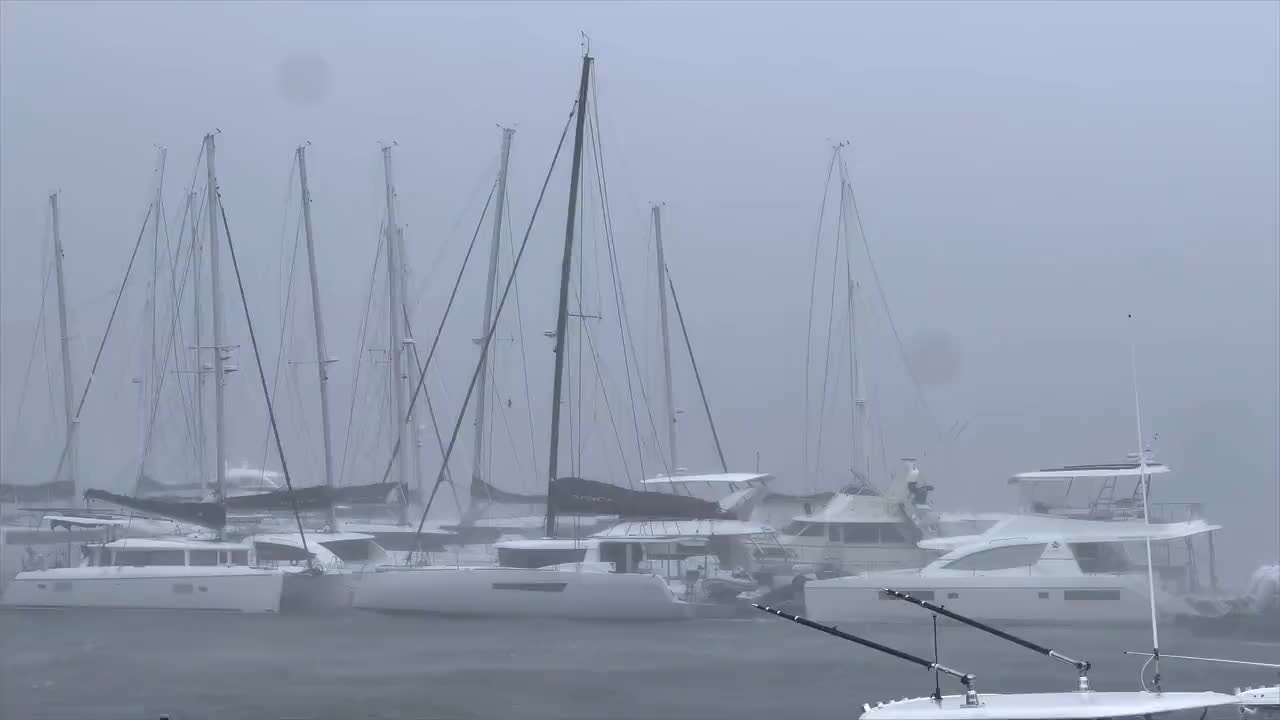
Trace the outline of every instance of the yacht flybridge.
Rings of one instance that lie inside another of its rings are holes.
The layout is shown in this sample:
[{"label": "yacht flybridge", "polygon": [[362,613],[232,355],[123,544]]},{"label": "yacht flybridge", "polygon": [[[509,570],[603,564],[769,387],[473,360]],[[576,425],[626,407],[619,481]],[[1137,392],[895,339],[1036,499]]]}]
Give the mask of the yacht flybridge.
[{"label": "yacht flybridge", "polygon": [[1201,520],[1148,526],[1142,522],[1106,522],[1027,516],[1003,521],[983,535],[925,541],[922,546],[946,553],[922,569],[875,572],[808,582],[804,590],[806,612],[826,622],[911,620],[915,615],[896,603],[883,603],[881,587],[901,587],[919,597],[933,599],[985,620],[1015,622],[1142,622],[1148,618],[1147,572],[1141,560],[1133,557],[1146,536],[1162,545],[1220,529]]}]

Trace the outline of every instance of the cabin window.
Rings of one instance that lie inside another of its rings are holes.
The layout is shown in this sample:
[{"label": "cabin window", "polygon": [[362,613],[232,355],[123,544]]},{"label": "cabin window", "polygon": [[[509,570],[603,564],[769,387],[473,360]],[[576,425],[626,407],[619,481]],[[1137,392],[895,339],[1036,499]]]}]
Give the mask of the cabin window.
[{"label": "cabin window", "polygon": [[194,566],[218,566],[219,552],[215,550],[189,550],[189,565]]},{"label": "cabin window", "polygon": [[821,536],[824,532],[822,523],[813,523],[802,521],[792,521],[780,532],[784,535],[795,536]]},{"label": "cabin window", "polygon": [[1118,590],[1064,590],[1064,600],[1121,600],[1121,592]]},{"label": "cabin window", "polygon": [[1080,567],[1081,571],[1085,573],[1123,573],[1132,569],[1131,564],[1121,545],[1117,543],[1070,543],[1069,546]]},{"label": "cabin window", "polygon": [[909,543],[908,539],[904,536],[900,528],[896,525],[887,523],[879,525],[880,544],[902,544]]},{"label": "cabin window", "polygon": [[135,567],[148,566],[182,566],[186,564],[186,553],[182,550],[131,550],[115,550],[113,554],[113,565],[118,566],[131,566]]},{"label": "cabin window", "polygon": [[879,532],[876,524],[868,523],[850,523],[844,525],[843,532],[844,542],[851,544],[879,544]]},{"label": "cabin window", "polygon": [[249,565],[249,557],[248,550],[235,550],[231,552],[231,559],[230,561],[232,565]]},{"label": "cabin window", "polygon": [[952,570],[973,570],[978,571],[997,570],[1026,567],[1035,564],[1043,553],[1046,544],[1036,544],[999,547],[980,551],[951,561],[943,567]]},{"label": "cabin window", "polygon": [[69,582],[55,582],[53,585],[53,591],[58,592],[68,592],[72,590],[72,584]]},{"label": "cabin window", "polygon": [[510,548],[500,547],[498,551],[499,565],[503,567],[532,569],[561,564],[583,562],[587,548]]},{"label": "cabin window", "polygon": [[320,543],[323,547],[331,552],[344,562],[363,561],[370,559],[371,551],[370,542],[363,539],[353,539],[349,540],[341,540],[327,541]]},{"label": "cabin window", "polygon": [[257,542],[255,547],[259,561],[270,561],[303,562],[309,558],[310,554],[298,547],[266,542]]},{"label": "cabin window", "polygon": [[194,588],[191,583],[175,583],[172,589],[175,594],[193,594]]},{"label": "cabin window", "polygon": [[953,592],[949,592],[947,595],[947,599],[958,599],[959,597],[959,593]]},{"label": "cabin window", "polygon": [[1038,594],[1038,599],[1049,599],[1050,593],[1046,591],[1039,591]]}]

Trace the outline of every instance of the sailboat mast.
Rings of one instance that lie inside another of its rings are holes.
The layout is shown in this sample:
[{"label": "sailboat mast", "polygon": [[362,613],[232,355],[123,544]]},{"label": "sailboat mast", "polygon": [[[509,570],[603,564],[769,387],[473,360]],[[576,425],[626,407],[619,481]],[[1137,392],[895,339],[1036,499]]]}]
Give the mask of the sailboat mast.
[{"label": "sailboat mast", "polygon": [[840,215],[840,228],[844,235],[846,268],[847,303],[849,322],[849,343],[851,383],[856,440],[858,444],[859,455],[856,459],[864,482],[872,485],[871,470],[871,459],[872,453],[865,378],[865,369],[863,364],[859,336],[857,292],[858,287],[852,270],[852,243],[849,237],[848,209],[851,198],[852,189],[848,181],[844,164],[841,157],[840,170],[841,196]]},{"label": "sailboat mast", "polygon": [[677,420],[674,402],[674,394],[669,335],[667,295],[666,268],[662,235],[661,206],[656,204],[652,206],[657,262],[657,277],[659,297],[659,312],[664,374],[666,413],[670,459],[671,464],[668,472],[674,475],[679,473],[676,424]]},{"label": "sailboat mast", "polygon": [[[323,324],[313,233],[311,210],[311,199],[308,186],[305,145],[297,147],[300,184],[312,303],[316,348],[316,360],[318,372],[320,405],[324,460],[325,486],[331,490],[335,487],[334,480],[328,388],[327,365],[330,361],[328,357]],[[334,507],[330,502],[327,511],[327,522],[330,530],[336,532],[338,528]]]},{"label": "sailboat mast", "polygon": [[549,460],[549,477],[545,524],[546,537],[556,537],[556,515],[554,483],[557,477],[562,390],[570,277],[583,143],[585,118],[587,111],[587,97],[592,57],[583,55],[579,92],[576,106],[575,133],[566,224],[564,251],[562,259],[559,301],[555,337],[555,354]]},{"label": "sailboat mast", "polygon": [[[411,452],[406,439],[404,375],[402,365],[402,353],[404,349],[403,316],[401,294],[402,286],[401,279],[402,271],[399,248],[398,230],[395,211],[395,194],[392,171],[391,145],[385,145],[382,149],[384,164],[384,179],[386,198],[386,240],[389,304],[389,354],[391,405],[393,416],[394,439],[393,444],[400,449],[393,461],[396,465],[397,481],[400,488],[408,487],[408,466],[404,461],[407,452]],[[401,521],[406,522],[405,503],[400,505]]]},{"label": "sailboat mast", "polygon": [[[488,273],[486,284],[484,312],[481,335],[479,340],[482,344],[493,330],[493,305],[501,247],[501,234],[505,208],[506,190],[510,150],[514,129],[502,127],[502,140],[499,172],[497,180],[496,201]],[[487,382],[490,365],[490,356],[487,352],[482,355],[484,366],[478,379],[475,419],[475,433],[472,469],[473,480],[484,480],[484,444],[486,436]]]},{"label": "sailboat mast", "polygon": [[209,248],[213,330],[215,410],[215,470],[216,474],[215,493],[219,501],[225,497],[226,465],[225,386],[225,331],[222,311],[218,233],[218,206],[214,134],[205,135],[207,180],[208,238]]},{"label": "sailboat mast", "polygon": [[149,332],[149,346],[140,374],[140,461],[141,474],[145,476],[147,467],[147,437],[150,424],[150,408],[153,396],[157,394],[160,381],[157,363],[158,333],[157,315],[158,311],[157,298],[159,279],[160,257],[159,237],[161,226],[161,210],[165,165],[167,157],[167,148],[160,146],[158,150],[155,193],[152,218],[153,238],[151,251],[152,259],[152,272],[146,299],[146,321]]},{"label": "sailboat mast", "polygon": [[50,194],[50,207],[51,211],[60,334],[61,360],[63,383],[64,412],[66,441],[68,450],[67,477],[71,483],[73,496],[76,496],[76,485],[78,478],[78,448],[77,431],[78,419],[73,416],[73,402],[74,389],[72,383],[69,329],[68,325],[63,262],[63,249],[60,231],[60,218],[57,192]]},{"label": "sailboat mast", "polygon": [[198,476],[204,493],[209,492],[210,478],[207,471],[207,444],[204,428],[205,372],[203,360],[203,323],[201,301],[203,291],[203,248],[199,240],[198,229],[199,220],[196,199],[197,195],[193,187],[188,196],[188,214],[191,222],[193,300],[194,348],[195,357],[194,390],[196,460]]}]

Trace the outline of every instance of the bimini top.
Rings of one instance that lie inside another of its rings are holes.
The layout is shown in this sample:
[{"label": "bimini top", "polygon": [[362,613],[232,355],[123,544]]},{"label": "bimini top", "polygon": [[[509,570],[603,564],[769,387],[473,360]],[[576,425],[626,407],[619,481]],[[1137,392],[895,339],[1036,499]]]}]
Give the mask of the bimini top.
[{"label": "bimini top", "polygon": [[127,538],[99,545],[104,548],[126,550],[248,550],[252,547],[248,542],[229,542],[198,540],[185,538]]},{"label": "bimini top", "polygon": [[1009,694],[981,694],[979,706],[967,706],[963,695],[945,695],[940,703],[929,697],[916,698],[865,706],[861,720],[1007,720],[1095,720],[1105,718],[1140,717],[1173,712],[1237,705],[1235,696],[1212,692],[1179,692],[1149,693],[1144,691],[1122,692],[1085,692]]},{"label": "bimini top", "polygon": [[1137,477],[1144,475],[1164,474],[1170,472],[1170,467],[1159,463],[1149,463],[1143,466],[1135,462],[1110,464],[1067,466],[1020,473],[1011,477],[1008,482],[1012,483],[1063,480],[1086,478]]},{"label": "bimini top", "polygon": [[771,529],[763,525],[738,520],[718,519],[705,519],[701,520],[664,520],[630,521],[622,522],[592,536],[596,540],[637,542],[654,541],[668,542],[683,539],[705,539],[717,536],[744,536],[773,533]]},{"label": "bimini top", "polygon": [[714,474],[680,475],[669,476],[665,475],[642,481],[644,485],[657,484],[698,483],[721,484],[761,483],[773,480],[775,476],[765,473],[716,473]]},{"label": "bimini top", "polygon": [[1002,540],[1014,540],[1026,542],[1057,540],[1068,542],[1123,542],[1139,540],[1149,537],[1154,541],[1168,541],[1220,530],[1221,526],[1198,520],[1170,523],[1146,523],[1142,521],[1098,521],[1046,516],[1014,516],[996,523],[983,534],[922,539],[917,545],[924,549],[950,551],[973,545],[986,544]]}]

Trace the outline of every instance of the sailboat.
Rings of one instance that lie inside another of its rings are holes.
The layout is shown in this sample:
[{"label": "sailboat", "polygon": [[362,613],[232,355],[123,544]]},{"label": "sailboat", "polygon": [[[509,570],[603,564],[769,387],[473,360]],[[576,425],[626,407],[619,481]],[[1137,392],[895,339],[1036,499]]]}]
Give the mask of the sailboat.
[{"label": "sailboat", "polygon": [[[618,514],[639,503],[665,503],[662,514],[676,503],[685,511],[712,516],[722,512],[717,504],[693,498],[621,488],[581,478],[560,478],[558,474],[561,405],[566,349],[569,285],[592,57],[584,53],[576,109],[574,142],[555,340],[555,360],[551,414],[548,485],[546,499],[545,538],[498,543],[499,566],[433,567],[375,572],[364,578],[357,590],[354,605],[359,608],[464,615],[511,616],[555,616],[575,618],[653,620],[689,617],[692,606],[678,599],[662,577],[636,571],[643,545],[634,541],[617,542],[604,539],[557,539],[557,513],[599,511],[603,506]],[[484,338],[482,353],[486,352],[493,332]],[[498,306],[499,312],[510,286],[510,278]]]},{"label": "sailboat", "polygon": [[[220,535],[212,541],[185,537],[153,538],[128,538],[83,546],[84,562],[81,566],[20,572],[5,589],[0,604],[13,607],[68,607],[169,609],[274,612],[279,610],[285,576],[280,570],[259,566],[251,543],[222,541]],[[220,496],[226,471],[224,386],[226,379],[220,276],[220,247],[218,243],[218,204],[214,135],[203,138],[207,176],[210,267],[213,295],[213,331],[216,411],[217,487]],[[128,508],[198,524],[219,533],[226,522],[226,510],[220,503],[149,500],[90,490],[85,495],[101,497]]]}]

